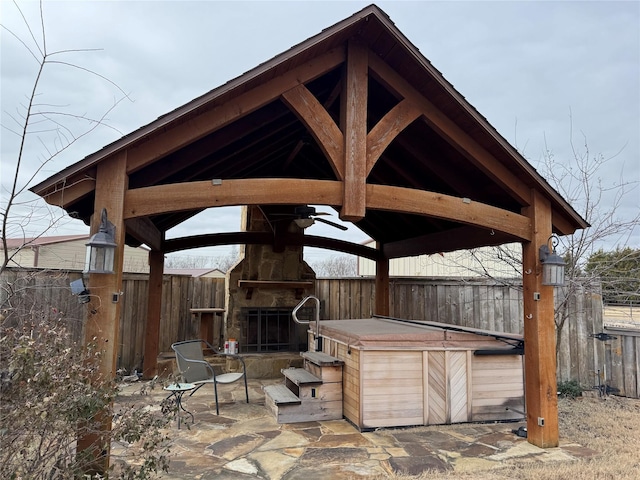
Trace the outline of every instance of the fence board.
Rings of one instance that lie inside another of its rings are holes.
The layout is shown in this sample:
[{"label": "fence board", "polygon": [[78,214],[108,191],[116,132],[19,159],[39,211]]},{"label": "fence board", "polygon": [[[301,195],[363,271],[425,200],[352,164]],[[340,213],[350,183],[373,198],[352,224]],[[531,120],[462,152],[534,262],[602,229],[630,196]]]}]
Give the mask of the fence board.
[{"label": "fence board", "polygon": [[567,319],[564,328],[566,332],[564,336],[567,342],[566,349],[568,352],[569,369],[568,378],[579,378],[578,342],[581,340],[578,335],[578,324],[583,321],[583,313],[579,299],[580,297],[575,295],[571,295],[570,299],[570,310],[574,312],[575,317],[575,321],[571,321],[574,319]]},{"label": "fence board", "polygon": [[635,341],[634,337],[628,336],[624,336],[622,339],[623,371],[625,391],[626,395],[632,397],[637,397],[636,384],[636,372],[635,368],[636,360]]},{"label": "fence board", "polygon": [[640,336],[634,338],[636,355],[635,356],[635,361],[636,383],[636,394],[635,398],[640,398]]}]

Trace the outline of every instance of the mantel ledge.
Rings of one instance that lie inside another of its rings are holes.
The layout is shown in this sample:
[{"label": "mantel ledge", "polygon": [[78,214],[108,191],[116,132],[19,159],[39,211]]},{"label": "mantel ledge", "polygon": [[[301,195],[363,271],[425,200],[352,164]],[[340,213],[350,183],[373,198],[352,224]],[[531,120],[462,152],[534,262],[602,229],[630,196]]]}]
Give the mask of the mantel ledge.
[{"label": "mantel ledge", "polygon": [[238,280],[238,287],[247,289],[246,299],[251,299],[254,288],[271,289],[287,289],[287,288],[295,290],[297,299],[301,299],[304,288],[305,289],[313,287],[314,283],[313,281],[307,281],[267,280]]}]

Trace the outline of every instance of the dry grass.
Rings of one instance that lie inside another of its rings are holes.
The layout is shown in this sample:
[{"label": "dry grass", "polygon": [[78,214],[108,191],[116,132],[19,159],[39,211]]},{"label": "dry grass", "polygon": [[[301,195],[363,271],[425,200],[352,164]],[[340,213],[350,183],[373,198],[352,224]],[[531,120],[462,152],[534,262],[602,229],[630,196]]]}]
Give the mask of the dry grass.
[{"label": "dry grass", "polygon": [[511,480],[515,478],[526,480],[592,480],[599,479],[634,480],[640,477],[640,400],[611,396],[606,398],[590,397],[581,397],[575,400],[567,399],[559,399],[559,414],[561,441],[575,443],[599,452],[599,456],[573,462],[554,462],[538,464],[530,463],[484,471],[475,471],[466,473],[458,472],[424,474],[419,477],[396,476],[395,480],[431,480],[436,479]]}]

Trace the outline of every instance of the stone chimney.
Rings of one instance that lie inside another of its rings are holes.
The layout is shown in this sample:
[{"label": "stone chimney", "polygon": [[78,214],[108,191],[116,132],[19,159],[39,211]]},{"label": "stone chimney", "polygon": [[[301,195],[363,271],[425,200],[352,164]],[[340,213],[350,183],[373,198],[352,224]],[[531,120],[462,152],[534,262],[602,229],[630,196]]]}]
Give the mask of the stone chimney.
[{"label": "stone chimney", "polygon": [[[307,326],[295,324],[289,312],[305,297],[315,293],[315,273],[303,259],[303,247],[301,241],[299,245],[281,247],[278,251],[274,251],[274,245],[245,245],[240,247],[240,260],[227,274],[225,338],[236,338],[239,342],[241,351],[284,351],[302,348],[302,343],[306,343],[306,334]],[[243,208],[243,230],[253,232],[267,232],[276,235],[280,231],[295,235],[304,235],[304,231],[286,217],[270,223],[258,206],[248,206]],[[253,281],[244,285],[239,281]],[[286,346],[288,341],[290,348]]]}]

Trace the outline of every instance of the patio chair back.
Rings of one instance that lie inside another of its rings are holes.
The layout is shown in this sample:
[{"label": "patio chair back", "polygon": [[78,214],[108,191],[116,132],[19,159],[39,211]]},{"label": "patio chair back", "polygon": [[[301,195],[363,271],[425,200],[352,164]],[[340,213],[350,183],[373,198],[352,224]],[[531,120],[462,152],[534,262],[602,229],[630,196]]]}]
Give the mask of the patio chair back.
[{"label": "patio chair back", "polygon": [[[218,390],[217,384],[227,384],[235,382],[239,380],[244,380],[244,386],[246,401],[249,404],[249,399],[246,370],[246,366],[243,358],[236,354],[226,354],[216,353],[212,346],[203,339],[177,342],[171,345],[176,354],[176,362],[181,376],[184,382],[196,385],[195,389],[191,391],[190,396],[194,394],[199,388],[208,383],[213,384],[215,397],[216,410],[216,414],[219,414]],[[239,362],[241,371],[237,372],[224,372],[216,375],[213,366],[205,360],[202,347],[206,347],[216,355],[221,355],[235,359]]]},{"label": "patio chair back", "polygon": [[184,382],[198,384],[196,383],[207,381],[215,377],[215,372],[205,361],[202,348],[202,342],[197,340],[193,341],[179,342],[172,345],[173,350],[176,352],[176,360],[179,372],[182,376]]}]

